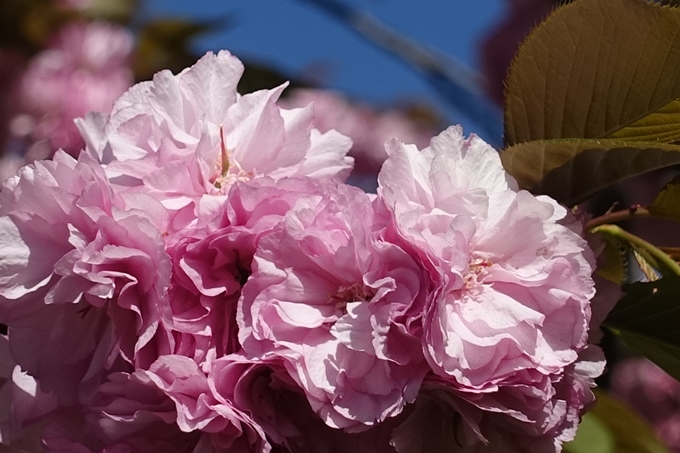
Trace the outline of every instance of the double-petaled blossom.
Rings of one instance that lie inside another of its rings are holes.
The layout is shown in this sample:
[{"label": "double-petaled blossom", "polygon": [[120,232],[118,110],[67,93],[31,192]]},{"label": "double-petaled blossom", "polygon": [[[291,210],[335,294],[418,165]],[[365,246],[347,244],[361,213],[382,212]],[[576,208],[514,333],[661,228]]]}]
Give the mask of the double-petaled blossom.
[{"label": "double-petaled blossom", "polygon": [[149,379],[166,395],[175,403],[177,415],[176,425],[184,432],[201,431],[210,445],[217,451],[245,453],[267,453],[271,450],[263,431],[252,419],[250,414],[236,407],[231,399],[213,390],[207,376],[191,358],[178,355],[161,356],[148,370],[138,371]]},{"label": "double-petaled blossom", "polygon": [[177,424],[177,412],[172,400],[142,371],[132,372],[118,372],[112,373],[89,402],[76,409],[70,408],[51,413],[38,422],[44,426],[41,431],[42,451],[51,453],[64,452],[93,453],[150,453],[160,451],[171,453],[180,453],[194,450],[195,446],[201,443],[202,437],[200,432],[183,432]]},{"label": "double-petaled blossom", "polygon": [[77,160],[60,151],[52,161],[41,161],[23,168],[17,176],[8,180],[0,193],[0,247],[4,250],[0,260],[0,322],[8,325],[11,350],[18,364],[41,382],[44,388],[67,400],[74,400],[77,395],[94,391],[104,370],[110,367],[119,355],[128,362],[140,365],[151,363],[167,345],[167,335],[159,329],[171,271],[171,262],[165,251],[161,231],[168,217],[165,209],[153,199],[138,194],[126,196],[114,193],[101,167],[85,153]]},{"label": "double-petaled blossom", "polygon": [[278,445],[281,450],[299,453],[346,453],[370,451],[377,453],[395,453],[395,449],[390,443],[392,432],[401,422],[401,416],[391,418],[376,426],[356,433],[350,433],[329,427],[313,411],[303,391],[290,376],[281,361],[277,359],[259,361],[233,356],[216,360],[208,378],[215,393],[252,413],[256,421],[263,429],[272,443]]},{"label": "double-petaled blossom", "polygon": [[[5,253],[0,259],[0,321],[8,325],[12,356],[41,387],[58,398],[59,406],[52,412],[55,417],[64,406],[77,405],[92,418],[92,404],[111,386],[117,370],[124,370],[176,404],[176,418],[170,423],[186,433],[201,432],[200,441],[215,451],[269,451],[263,432],[246,414],[208,386],[207,376],[213,360],[241,350],[237,337],[237,303],[260,236],[269,232],[302,197],[320,197],[315,179],[341,180],[349,171],[352,160],[344,156],[351,142],[336,132],[322,134],[311,127],[311,108],[284,110],[274,104],[283,87],[242,96],[235,90],[243,65],[225,51],[217,56],[210,54],[178,76],[163,71],[152,82],[137,85],[117,102],[112,115],[94,114],[80,123],[88,149],[76,160],[59,151],[52,162],[37,162],[9,180],[0,194],[0,240]],[[89,443],[59,424],[45,425],[44,444],[48,450],[78,449],[115,451],[142,447],[115,434]],[[137,430],[137,415],[117,414],[101,422],[124,433]]]},{"label": "double-petaled blossom", "polygon": [[253,257],[259,240],[281,222],[288,211],[302,199],[319,199],[318,184],[312,178],[283,178],[277,181],[269,177],[262,177],[236,184],[230,190],[227,198],[216,216],[201,226],[183,230],[169,238],[168,252],[173,262],[173,273],[170,286],[169,303],[172,314],[173,335],[176,353],[192,357],[206,369],[210,369],[210,360],[241,351],[241,346],[238,340],[237,307],[242,287],[250,276]]},{"label": "double-petaled blossom", "polygon": [[91,115],[78,123],[87,143],[87,150],[105,164],[107,173],[114,181],[133,190],[150,194],[163,202],[173,214],[172,228],[180,229],[191,223],[197,215],[214,212],[224,200],[231,184],[265,175],[276,179],[293,176],[344,179],[351,169],[352,159],[345,155],[351,144],[347,138],[333,131],[322,134],[312,127],[313,110],[310,106],[289,110],[281,109],[276,103],[286,85],[270,90],[263,90],[241,96],[235,91],[244,67],[239,60],[224,50],[215,55],[210,52],[191,67],[176,75],[164,70],[154,76],[153,81],[137,84],[116,102],[110,115]]},{"label": "double-petaled blossom", "polygon": [[[432,285],[423,315],[423,350],[438,381],[447,382],[458,397],[471,403],[497,424],[523,428],[525,444],[514,444],[515,451],[550,451],[572,436],[585,405],[593,400],[589,387],[603,369],[603,359],[598,350],[588,344],[590,301],[594,293],[592,275],[594,259],[585,239],[561,224],[568,212],[549,198],[518,191],[514,180],[503,171],[498,153],[474,135],[465,140],[461,128],[451,128],[432,140],[431,146],[423,150],[394,141],[389,144],[390,155],[379,176],[380,194],[391,212],[400,235],[417,249],[422,263],[428,268]],[[541,447],[529,439],[542,437]]]},{"label": "double-petaled blossom", "polygon": [[316,190],[318,196],[301,199],[273,231],[260,239],[252,264],[252,275],[244,287],[239,307],[239,338],[247,354],[261,358],[280,357],[293,378],[304,390],[312,407],[328,425],[340,428],[353,427],[358,424],[371,425],[398,414],[406,403],[414,400],[427,367],[417,338],[409,332],[410,315],[422,309],[424,276],[421,269],[408,253],[390,240],[389,218],[370,195],[350,186],[319,183]]}]

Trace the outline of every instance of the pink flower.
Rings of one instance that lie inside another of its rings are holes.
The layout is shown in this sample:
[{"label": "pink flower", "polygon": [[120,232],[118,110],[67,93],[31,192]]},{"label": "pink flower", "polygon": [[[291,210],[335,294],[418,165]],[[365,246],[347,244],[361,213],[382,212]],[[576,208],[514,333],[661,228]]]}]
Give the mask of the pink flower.
[{"label": "pink flower", "polygon": [[110,448],[114,445],[127,445],[135,451],[165,451],[180,452],[189,451],[199,440],[200,432],[186,433],[180,430],[176,423],[177,417],[176,406],[171,398],[160,389],[156,385],[146,372],[138,371],[131,373],[120,372],[109,375],[108,380],[100,386],[97,393],[87,405],[87,424],[84,430],[88,436],[97,439],[92,444],[100,448]]},{"label": "pink flower", "polygon": [[390,240],[387,217],[377,210],[371,196],[349,186],[319,183],[317,190],[320,197],[302,199],[270,234],[260,238],[253,262],[251,277],[244,287],[239,305],[239,338],[246,354],[262,358],[280,357],[294,380],[305,390],[312,407],[329,426],[342,428],[376,423],[398,414],[406,403],[414,399],[427,368],[423,359],[418,339],[408,332],[409,315],[422,309],[424,279],[420,268],[404,250]]},{"label": "pink flower", "polygon": [[219,401],[213,397],[205,376],[189,358],[177,356],[162,356],[146,370],[111,373],[89,401],[81,405],[57,409],[41,396],[43,405],[35,410],[37,399],[30,400],[25,396],[18,402],[29,403],[20,407],[26,412],[31,411],[42,418],[22,419],[31,422],[23,432],[15,428],[15,433],[20,433],[17,444],[23,446],[41,439],[43,448],[34,448],[27,451],[102,453],[148,453],[160,451],[171,453],[201,451],[217,453],[236,452],[249,452],[266,453],[270,449],[261,431],[246,414],[233,407],[228,401]]},{"label": "pink flower", "polygon": [[251,272],[251,264],[259,239],[282,221],[286,213],[301,199],[321,199],[316,181],[310,178],[285,178],[275,181],[267,176],[233,185],[217,216],[207,223],[195,228],[188,228],[168,238],[168,250],[173,262],[173,272],[169,294],[170,305],[172,312],[172,332],[175,342],[175,353],[191,357],[206,370],[210,367],[209,362],[216,358],[239,352],[242,348],[238,341],[237,304],[243,286]]},{"label": "pink flower", "polygon": [[286,85],[241,96],[235,90],[244,68],[240,61],[224,50],[217,55],[209,53],[192,66],[176,76],[165,70],[155,75],[153,81],[136,85],[117,101],[110,115],[91,115],[78,123],[87,143],[87,149],[107,165],[107,174],[121,185],[153,195],[179,216],[173,226],[179,230],[192,220],[190,213],[214,212],[224,200],[224,196],[233,183],[265,175],[278,179],[291,176],[332,177],[343,179],[350,171],[352,160],[345,155],[350,146],[348,139],[333,131],[323,134],[312,128],[313,113],[310,107],[285,111],[275,104]]},{"label": "pink flower", "polygon": [[[610,312],[622,296],[622,290],[620,285],[602,277],[594,273],[592,277],[595,284],[596,293],[590,301],[591,313],[589,328],[589,342],[595,344],[599,343],[604,334],[601,328],[601,326]],[[605,244],[602,238],[599,234],[588,233],[585,229],[586,223],[590,220],[591,216],[584,213],[576,208],[563,219],[559,223],[565,226],[578,235],[584,236],[593,252],[594,257],[587,255],[588,260],[592,267],[598,269],[603,268],[606,264],[606,255],[604,254]]]},{"label": "pink flower", "polygon": [[208,377],[213,392],[226,400],[230,400],[253,415],[254,420],[262,427],[272,441],[293,451],[313,447],[323,452],[323,446],[330,447],[327,437],[333,430],[324,424],[312,410],[308,403],[304,393],[290,377],[281,363],[273,362],[256,362],[237,356],[219,358],[214,362]]},{"label": "pink flower", "polygon": [[0,379],[2,383],[0,387],[0,444],[6,447],[24,444],[31,439],[33,432],[30,426],[58,407],[57,398],[52,394],[45,392],[37,381],[18,366],[11,354],[9,342],[5,336],[0,336],[0,357],[2,365],[0,372]]},{"label": "pink flower", "polygon": [[20,174],[7,181],[0,195],[0,246],[4,250],[0,260],[0,322],[9,325],[10,346],[16,361],[48,390],[53,391],[64,401],[70,401],[93,392],[99,384],[103,371],[112,365],[120,352],[125,360],[140,365],[151,363],[168,344],[168,340],[158,328],[164,313],[163,304],[170,278],[170,260],[165,252],[161,233],[168,214],[155,200],[142,196],[123,196],[114,194],[100,166],[84,153],[78,161],[60,151],[52,161],[41,161],[22,169]]},{"label": "pink flower", "polygon": [[367,430],[357,433],[349,433],[329,427],[316,415],[310,406],[304,393],[291,378],[280,361],[254,362],[238,356],[217,359],[208,377],[212,390],[231,400],[240,407],[246,409],[264,430],[272,443],[281,446],[283,451],[298,453],[316,453],[320,452],[351,453],[362,452],[395,453],[389,442],[393,428],[399,424],[394,417]]},{"label": "pink flower", "polygon": [[133,41],[131,34],[123,28],[112,24],[93,22],[89,23],[74,23],[67,25],[57,33],[47,49],[38,54],[30,61],[23,77],[20,97],[25,116],[15,119],[14,123],[22,122],[33,127],[23,128],[43,151],[31,150],[32,159],[49,157],[55,150],[62,148],[75,156],[85,144],[72,120],[91,111],[109,112],[115,99],[133,84],[133,76],[129,64]]},{"label": "pink flower", "polygon": [[224,394],[214,391],[207,377],[190,358],[174,355],[161,356],[147,371],[139,371],[174,401],[177,413],[177,425],[183,432],[201,431],[206,434],[211,444],[220,451],[251,453],[269,453],[270,447],[261,428],[254,422],[249,414],[236,407],[230,398],[225,398]]},{"label": "pink flower", "polygon": [[380,194],[391,212],[400,235],[418,249],[422,263],[429,268],[432,287],[423,316],[423,346],[429,363],[435,373],[455,389],[456,394],[484,411],[500,413],[502,419],[512,419],[531,436],[544,437],[540,451],[559,450],[559,443],[572,436],[580,414],[592,397],[589,388],[604,365],[600,355],[581,379],[573,377],[585,359],[578,358],[587,348],[591,298],[594,293],[592,277],[593,255],[584,239],[560,223],[567,214],[566,210],[547,197],[535,197],[527,192],[517,191],[515,181],[503,171],[497,152],[474,135],[464,140],[461,128],[450,128],[432,140],[431,146],[419,152],[416,147],[393,141],[389,146],[390,155],[379,176]]},{"label": "pink flower", "polygon": [[102,384],[92,399],[86,405],[50,414],[40,424],[45,426],[40,431],[44,451],[48,452],[119,453],[150,453],[160,451],[171,453],[191,452],[197,444],[201,442],[202,434],[198,432],[185,433],[180,430],[176,423],[177,414],[175,405],[171,399],[163,392],[142,372],[117,372],[109,375],[107,382]]},{"label": "pink flower", "polygon": [[462,395],[444,379],[433,376],[427,377],[415,404],[410,406],[401,417],[401,423],[392,432],[391,444],[398,453],[419,453],[425,451],[444,451],[452,445],[457,445],[456,451],[464,453],[529,453],[561,451],[561,444],[573,438],[583,407],[593,403],[594,396],[590,389],[593,379],[603,373],[604,363],[601,351],[591,346],[582,355],[579,361],[565,370],[564,375],[554,386],[552,401],[546,405],[531,406],[532,398],[519,400],[526,412],[538,412],[526,417],[530,422],[519,420],[516,410],[504,408],[502,404],[512,400],[498,396],[493,407],[481,407],[466,395]]},{"label": "pink flower", "polygon": [[1,334],[0,339],[0,444],[5,445],[9,445],[10,431],[10,414],[12,402],[12,373],[16,365],[9,349],[9,343],[7,337]]}]

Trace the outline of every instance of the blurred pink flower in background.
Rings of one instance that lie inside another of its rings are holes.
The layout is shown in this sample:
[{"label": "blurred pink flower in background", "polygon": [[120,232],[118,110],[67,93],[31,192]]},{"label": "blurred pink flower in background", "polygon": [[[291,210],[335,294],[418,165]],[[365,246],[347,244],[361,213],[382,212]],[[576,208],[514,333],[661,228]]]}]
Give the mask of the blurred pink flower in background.
[{"label": "blurred pink flower in background", "polygon": [[60,7],[65,9],[80,10],[84,10],[91,6],[95,0],[55,0],[55,3]]},{"label": "blurred pink flower in background", "polygon": [[616,365],[611,373],[611,384],[613,393],[627,403],[648,421],[653,427],[660,439],[664,441],[675,453],[680,453],[680,383],[656,365],[646,359],[640,358],[636,358],[623,361]]},{"label": "blurred pink flower in background", "polygon": [[114,101],[133,84],[133,75],[129,65],[133,44],[133,36],[125,28],[109,23],[100,22],[84,23],[75,22],[66,25],[55,34],[46,48],[29,61],[18,85],[17,110],[10,123],[10,131],[14,138],[22,141],[25,151],[18,156],[11,154],[3,158],[3,176],[10,176],[20,165],[49,157],[60,147],[75,156],[85,145],[73,121],[91,111],[109,112]]},{"label": "blurred pink flower in background", "polygon": [[382,111],[365,104],[351,102],[340,94],[327,90],[297,89],[289,96],[281,100],[280,104],[290,107],[300,107],[312,104],[314,112],[314,126],[323,132],[333,129],[351,138],[353,143],[349,155],[355,158],[354,174],[358,176],[363,175],[376,175],[387,156],[384,143],[395,136],[405,143],[415,143],[419,148],[427,146],[431,137],[439,131],[425,121],[418,122],[408,115],[406,111],[395,108]]},{"label": "blurred pink flower in background", "polygon": [[[0,49],[0,150],[4,151],[6,147],[11,146],[9,143],[10,137],[10,120],[17,114],[19,101],[18,98],[19,87],[21,83],[21,76],[26,62],[24,56],[19,52],[6,49]],[[12,164],[13,170],[5,172],[4,168],[0,164],[0,181],[12,175],[22,164]]]}]

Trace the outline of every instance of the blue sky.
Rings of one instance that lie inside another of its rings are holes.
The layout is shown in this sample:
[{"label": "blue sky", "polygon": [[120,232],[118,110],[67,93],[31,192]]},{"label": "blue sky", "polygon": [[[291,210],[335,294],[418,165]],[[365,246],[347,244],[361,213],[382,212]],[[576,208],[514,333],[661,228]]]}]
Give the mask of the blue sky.
[{"label": "blue sky", "polygon": [[[477,126],[448,108],[416,72],[397,59],[373,47],[318,9],[301,0],[145,0],[147,12],[152,15],[183,15],[200,18],[231,17],[235,20],[230,28],[203,37],[197,44],[199,51],[227,49],[238,55],[262,61],[293,75],[321,67],[327,75],[327,85],[357,98],[375,102],[388,102],[392,100],[422,98],[439,108],[450,122],[461,122],[468,132],[474,132]],[[450,55],[473,69],[477,68],[476,45],[491,26],[501,19],[505,11],[505,0],[343,0],[347,4],[360,8],[401,33],[436,51]]]}]

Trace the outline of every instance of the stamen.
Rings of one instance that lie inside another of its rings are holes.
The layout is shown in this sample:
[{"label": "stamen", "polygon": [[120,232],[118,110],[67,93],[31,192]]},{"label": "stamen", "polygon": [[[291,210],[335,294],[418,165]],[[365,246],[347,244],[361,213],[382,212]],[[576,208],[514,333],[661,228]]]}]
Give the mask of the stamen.
[{"label": "stamen", "polygon": [[219,128],[220,138],[220,156],[218,162],[214,164],[215,174],[210,180],[215,188],[217,189],[217,193],[223,194],[234,183],[238,181],[247,181],[254,177],[254,171],[245,171],[239,163],[230,152],[226,143],[226,140],[222,124]]},{"label": "stamen", "polygon": [[228,174],[229,170],[230,163],[229,159],[229,155],[224,136],[223,126],[220,124],[219,131],[220,129],[221,152],[221,176],[224,177]]},{"label": "stamen", "polygon": [[464,290],[474,290],[477,286],[483,282],[484,278],[487,273],[487,269],[493,265],[491,261],[485,258],[475,257],[473,255],[473,258],[468,265],[468,270],[463,277]]},{"label": "stamen", "polygon": [[342,315],[347,314],[346,307],[349,302],[370,302],[377,292],[374,288],[366,287],[362,284],[355,284],[338,288],[337,294],[331,295],[331,302],[334,302],[335,307]]}]

